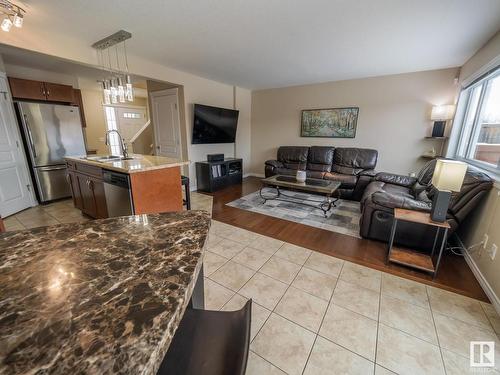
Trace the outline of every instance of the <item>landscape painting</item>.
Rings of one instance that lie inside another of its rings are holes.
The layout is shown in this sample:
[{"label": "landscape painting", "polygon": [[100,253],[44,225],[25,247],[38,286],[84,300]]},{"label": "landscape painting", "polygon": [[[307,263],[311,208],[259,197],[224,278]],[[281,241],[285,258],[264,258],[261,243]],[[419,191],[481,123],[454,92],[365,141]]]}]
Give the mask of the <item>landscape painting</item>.
[{"label": "landscape painting", "polygon": [[350,107],[348,108],[338,108],[324,109],[302,110],[301,126],[301,137],[317,137],[340,138],[354,138],[356,133],[357,120],[359,111],[359,107]]}]

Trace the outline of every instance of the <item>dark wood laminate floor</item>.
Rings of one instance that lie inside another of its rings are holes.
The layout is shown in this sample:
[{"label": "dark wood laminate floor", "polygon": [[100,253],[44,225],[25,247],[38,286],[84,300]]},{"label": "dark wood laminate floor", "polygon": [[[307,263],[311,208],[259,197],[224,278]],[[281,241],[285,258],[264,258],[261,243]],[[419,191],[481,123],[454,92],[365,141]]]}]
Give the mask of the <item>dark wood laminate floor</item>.
[{"label": "dark wood laminate floor", "polygon": [[250,177],[244,180],[242,185],[229,187],[211,194],[214,198],[213,207],[213,218],[219,221],[323,253],[409,279],[418,281],[484,301],[488,301],[487,297],[465,261],[462,257],[447,253],[443,257],[439,272],[435,280],[427,274],[393,264],[385,265],[386,244],[381,242],[357,238],[321,229],[228,206],[225,204],[240,197],[260,189],[260,178]]}]

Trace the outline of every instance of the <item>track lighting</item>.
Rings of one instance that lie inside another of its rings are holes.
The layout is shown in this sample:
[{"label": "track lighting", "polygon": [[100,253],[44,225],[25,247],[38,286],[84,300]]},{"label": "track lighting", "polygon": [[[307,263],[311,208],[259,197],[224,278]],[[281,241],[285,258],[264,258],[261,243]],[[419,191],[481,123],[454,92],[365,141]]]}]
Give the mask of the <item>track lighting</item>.
[{"label": "track lighting", "polygon": [[9,32],[12,27],[13,24],[9,17],[5,18],[4,18],[0,26],[3,31],[8,32]]},{"label": "track lighting", "polygon": [[5,17],[0,24],[0,28],[5,32],[9,32],[14,25],[17,28],[22,28],[24,19],[24,13],[26,13],[22,8],[14,4],[8,0],[0,0],[0,14],[3,14]]}]

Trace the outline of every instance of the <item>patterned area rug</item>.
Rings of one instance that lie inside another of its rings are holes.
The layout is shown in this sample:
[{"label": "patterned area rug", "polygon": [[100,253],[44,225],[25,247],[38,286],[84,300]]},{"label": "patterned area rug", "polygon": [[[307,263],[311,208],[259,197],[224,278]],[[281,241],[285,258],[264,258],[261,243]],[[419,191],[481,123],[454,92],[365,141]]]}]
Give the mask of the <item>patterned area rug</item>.
[{"label": "patterned area rug", "polygon": [[[323,212],[319,209],[298,204],[279,200],[268,200],[265,204],[258,191],[226,204],[229,206],[234,207],[307,225],[359,238],[359,220],[361,215],[359,202],[339,199],[336,203],[336,206],[329,211],[325,219]],[[324,199],[322,196],[300,192],[286,190],[285,193],[290,196],[299,201],[306,199],[320,202]],[[274,194],[274,190],[266,188],[263,192],[266,195]]]}]

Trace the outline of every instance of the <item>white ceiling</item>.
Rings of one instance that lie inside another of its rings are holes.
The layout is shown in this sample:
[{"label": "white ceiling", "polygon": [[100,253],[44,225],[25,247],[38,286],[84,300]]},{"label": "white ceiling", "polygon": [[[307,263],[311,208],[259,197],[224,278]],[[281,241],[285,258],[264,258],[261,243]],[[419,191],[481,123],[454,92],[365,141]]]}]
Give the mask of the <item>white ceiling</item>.
[{"label": "white ceiling", "polygon": [[500,27],[500,0],[150,0],[144,1],[122,0],[41,0],[24,0],[29,11],[25,20],[26,29],[12,31],[23,33],[61,33],[86,46],[120,29],[129,31],[134,35],[128,44],[129,52],[174,68],[219,81],[252,89],[277,87],[460,66],[478,50]]}]

